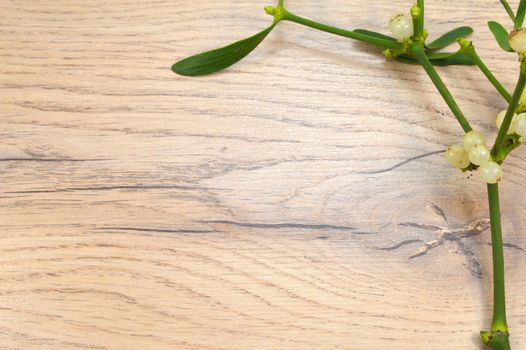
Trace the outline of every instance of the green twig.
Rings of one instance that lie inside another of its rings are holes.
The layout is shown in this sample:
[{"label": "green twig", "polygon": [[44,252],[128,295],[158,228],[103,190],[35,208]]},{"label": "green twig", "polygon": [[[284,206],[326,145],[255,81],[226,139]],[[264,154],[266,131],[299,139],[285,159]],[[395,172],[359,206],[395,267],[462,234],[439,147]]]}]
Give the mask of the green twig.
[{"label": "green twig", "polygon": [[502,148],[502,152],[504,159],[515,149],[521,146],[522,144],[520,140],[522,138],[518,138],[515,136],[508,135],[508,136],[507,140],[505,144]]},{"label": "green twig", "polygon": [[515,15],[513,11],[507,1],[508,0],[500,0],[501,3],[505,9],[507,13],[513,22],[515,23],[516,19]]},{"label": "green twig", "polygon": [[520,0],[518,8],[516,13],[515,20],[514,28],[517,30],[521,28],[525,19],[526,11],[526,0]]},{"label": "green twig", "polygon": [[421,43],[415,43],[411,48],[412,53],[423,67],[430,78],[440,93],[447,104],[458,121],[465,132],[468,132],[472,130],[472,128],[449,91],[435,69],[432,64],[429,60]]},{"label": "green twig", "polygon": [[419,32],[424,33],[424,18],[425,20],[424,0],[417,0],[417,6],[419,7],[420,11],[420,17],[419,26],[420,24]]},{"label": "green twig", "polygon": [[494,301],[493,310],[493,319],[490,332],[481,332],[483,342],[494,350],[510,350],[508,327],[506,317],[504,261],[503,245],[498,184],[487,184],[491,226],[493,265],[493,276],[494,288],[493,297]]},{"label": "green twig", "polygon": [[474,63],[478,66],[481,71],[487,78],[490,82],[507,102],[510,102],[511,98],[510,94],[503,86],[493,74],[490,69],[486,66],[477,53],[471,41],[462,38],[458,40],[462,48],[462,51],[470,57]]},{"label": "green twig", "polygon": [[492,241],[494,285],[494,306],[492,326],[492,331],[507,331],[505,296],[504,262],[503,249],[503,245],[500,210],[499,195],[499,189],[498,184],[488,184],[488,195],[490,211]]},{"label": "green twig", "polygon": [[414,5],[411,9],[411,13],[413,22],[414,34],[413,33],[414,40],[422,42],[424,39],[423,26],[423,22],[422,11],[418,5]]},{"label": "green twig", "polygon": [[401,48],[404,46],[400,43],[395,41],[374,37],[351,31],[331,26],[324,24],[305,18],[296,15],[284,9],[283,15],[282,19],[297,23],[305,26],[326,32],[345,37],[377,45],[383,48],[388,48],[396,50]]},{"label": "green twig", "polygon": [[502,161],[505,157],[502,151],[504,145],[507,137],[508,131],[511,125],[513,117],[516,111],[521,97],[523,92],[526,85],[526,61],[522,60],[521,64],[519,78],[516,87],[512,96],[506,113],[494,145],[492,151],[493,157],[495,161]]}]

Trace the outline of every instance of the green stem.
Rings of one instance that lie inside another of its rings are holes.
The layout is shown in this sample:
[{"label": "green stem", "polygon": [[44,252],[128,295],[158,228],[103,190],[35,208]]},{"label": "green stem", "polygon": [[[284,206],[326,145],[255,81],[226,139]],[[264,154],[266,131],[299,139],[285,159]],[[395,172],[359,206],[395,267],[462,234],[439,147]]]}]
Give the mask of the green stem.
[{"label": "green stem", "polygon": [[413,38],[416,41],[420,41],[420,42],[424,41],[424,30],[422,24],[422,12],[418,6],[419,5],[416,5],[411,8],[411,16],[413,19],[413,27],[414,31]]},{"label": "green stem", "polygon": [[487,78],[490,82],[507,102],[510,102],[511,98],[510,94],[503,86],[484,63],[479,56],[476,51],[473,45],[471,44],[467,47],[462,49],[464,53],[466,53],[479,68],[481,71]]},{"label": "green stem", "polygon": [[500,210],[499,193],[499,189],[498,184],[488,184],[488,195],[490,212],[492,243],[493,263],[494,295],[494,308],[493,315],[492,330],[507,331],[505,296],[504,262],[503,249],[503,245]]},{"label": "green stem", "polygon": [[526,10],[526,0],[520,0],[518,8],[516,14],[515,18],[515,23],[514,28],[517,30],[521,28],[523,24],[525,18]]},{"label": "green stem", "polygon": [[420,33],[424,33],[424,12],[424,0],[417,0],[417,6],[419,7],[420,11],[420,16],[419,27],[420,25],[419,31]]},{"label": "green stem", "polygon": [[513,11],[510,6],[506,0],[500,0],[501,3],[505,9],[512,21],[515,23],[516,19],[515,15]]},{"label": "green stem", "polygon": [[282,19],[297,23],[305,26],[326,32],[353,39],[377,45],[383,48],[400,49],[404,46],[401,43],[391,40],[374,37],[359,33],[331,26],[324,24],[305,18],[296,15],[284,9],[283,15]]},{"label": "green stem", "polygon": [[510,350],[508,327],[506,317],[505,287],[503,241],[502,234],[498,184],[487,184],[491,226],[493,264],[493,278],[494,288],[493,297],[494,301],[493,310],[493,319],[490,332],[481,332],[482,338],[485,344],[496,350]]},{"label": "green stem", "polygon": [[495,161],[502,161],[505,157],[502,151],[504,145],[507,138],[508,131],[510,127],[513,117],[516,111],[521,97],[523,92],[526,85],[526,61],[522,60],[521,64],[519,78],[513,94],[509,103],[509,105],[495,142],[494,146],[492,150],[492,154]]},{"label": "green stem", "polygon": [[509,153],[510,153],[515,149],[521,146],[523,144],[517,138],[513,137],[511,137],[507,143],[503,146],[502,151],[503,156],[504,154],[504,159],[506,158]]},{"label": "green stem", "polygon": [[415,4],[411,9],[411,12],[413,23],[414,32],[413,37],[415,41],[423,42],[424,38],[423,27],[423,22],[422,9],[417,5],[419,4]]},{"label": "green stem", "polygon": [[415,43],[411,48],[412,53],[423,67],[449,107],[456,118],[465,132],[471,131],[472,129],[469,123],[460,109],[458,105],[449,91],[433,66],[426,54],[423,45],[420,43]]}]

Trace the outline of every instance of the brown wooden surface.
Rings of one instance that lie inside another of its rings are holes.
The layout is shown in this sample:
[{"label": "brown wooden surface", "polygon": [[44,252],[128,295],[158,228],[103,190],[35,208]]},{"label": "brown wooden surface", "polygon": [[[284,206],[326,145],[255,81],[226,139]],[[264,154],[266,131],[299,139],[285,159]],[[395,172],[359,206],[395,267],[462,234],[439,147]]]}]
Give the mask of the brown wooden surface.
[{"label": "brown wooden surface", "polygon": [[[253,54],[226,72],[203,78],[183,78],[168,69],[178,59],[252,34],[269,24],[260,1],[98,1],[2,0],[0,8],[0,349],[232,349],[479,350],[478,331],[489,327],[491,308],[491,266],[485,185],[475,176],[470,179],[448,167],[439,152],[462,136],[461,130],[421,69],[386,61],[374,48],[283,22]],[[510,321],[514,350],[526,347],[525,152],[521,149],[507,162],[502,186]],[[518,74],[515,56],[499,51],[484,23],[490,18],[509,23],[498,1],[427,1],[429,37],[466,23],[476,28],[475,41],[480,54],[510,90]],[[411,7],[409,1],[290,1],[287,6],[296,13],[340,26],[385,31],[386,19],[396,10]],[[457,67],[440,71],[475,127],[494,137],[494,116],[505,104],[475,68]]]}]

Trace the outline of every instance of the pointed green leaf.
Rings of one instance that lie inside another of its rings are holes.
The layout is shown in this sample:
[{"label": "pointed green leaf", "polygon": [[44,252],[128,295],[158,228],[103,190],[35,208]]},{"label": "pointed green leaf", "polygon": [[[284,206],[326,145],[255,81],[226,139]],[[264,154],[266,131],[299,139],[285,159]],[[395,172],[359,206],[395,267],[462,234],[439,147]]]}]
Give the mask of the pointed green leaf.
[{"label": "pointed green leaf", "polygon": [[502,49],[506,51],[511,52],[513,51],[510,46],[509,44],[508,37],[508,33],[504,27],[499,23],[494,21],[489,21],[488,24],[489,29],[490,29],[494,36],[497,42]]},{"label": "pointed green leaf", "polygon": [[426,52],[427,57],[431,60],[439,60],[452,57],[460,54],[459,53],[458,51],[456,52]]},{"label": "pointed green leaf", "polygon": [[448,32],[447,32],[426,46],[429,49],[434,50],[442,48],[447,46],[455,42],[458,38],[466,37],[473,33],[473,28],[466,26],[462,26],[464,27],[459,27]]},{"label": "pointed green leaf", "polygon": [[[426,54],[433,65],[437,66],[460,65],[474,65],[474,63],[469,56],[463,53],[459,52],[449,52],[443,53],[427,52]],[[404,56],[400,56],[396,58],[399,62],[407,64],[419,64],[417,60],[413,57]]]},{"label": "pointed green leaf", "polygon": [[355,29],[354,32],[366,35],[377,38],[382,39],[393,41],[397,41],[395,38],[376,32],[364,29]]},{"label": "pointed green leaf", "polygon": [[356,29],[352,31],[352,32],[361,36],[355,39],[370,43],[379,47],[383,49],[395,49],[395,50],[403,48],[403,44],[393,37],[376,32],[364,29]]},{"label": "pointed green leaf", "polygon": [[432,64],[436,66],[462,65],[473,65],[475,64],[471,58],[467,55],[463,53],[457,53],[444,58],[436,58],[431,60]]},{"label": "pointed green leaf", "polygon": [[526,10],[526,0],[521,0],[517,11],[515,23],[515,29],[518,29],[522,27],[525,18]]},{"label": "pointed green leaf", "polygon": [[460,51],[455,52],[430,52],[426,53],[429,59],[433,64],[437,66],[458,65],[473,65],[475,64],[471,58],[466,54]]},{"label": "pointed green leaf", "polygon": [[209,74],[222,70],[234,64],[242,59],[255,49],[266,37],[272,30],[275,25],[275,23],[266,29],[248,38],[236,42],[225,47],[209,51],[186,58],[176,63],[172,66],[172,70],[180,75],[193,76],[197,76]]}]

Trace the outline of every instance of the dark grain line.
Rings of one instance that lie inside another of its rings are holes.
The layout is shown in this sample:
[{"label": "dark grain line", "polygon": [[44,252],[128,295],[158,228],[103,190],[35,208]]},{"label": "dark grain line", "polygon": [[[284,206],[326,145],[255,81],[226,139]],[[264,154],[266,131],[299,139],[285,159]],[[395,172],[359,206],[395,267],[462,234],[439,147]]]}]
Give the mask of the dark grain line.
[{"label": "dark grain line", "polygon": [[477,256],[472,250],[472,249],[465,244],[461,239],[457,239],[459,240],[455,240],[459,249],[460,253],[466,258],[463,264],[472,276],[478,279],[481,279],[483,275],[482,265]]},{"label": "dark grain line", "polygon": [[90,187],[73,187],[61,189],[43,190],[14,191],[4,192],[10,194],[20,194],[43,193],[55,193],[64,192],[87,191],[100,191],[123,190],[135,190],[139,191],[143,190],[162,189],[170,190],[177,189],[197,189],[194,187],[188,186],[166,185],[151,185],[153,186],[145,185],[123,185],[121,186],[112,186]]},{"label": "dark grain line", "polygon": [[234,226],[241,227],[261,229],[279,229],[288,228],[306,230],[328,230],[351,231],[355,231],[352,233],[361,234],[372,234],[372,232],[360,232],[356,231],[355,232],[356,228],[349,226],[344,226],[325,224],[311,224],[289,223],[274,223],[270,224],[260,223],[248,223],[238,222],[226,220],[213,220],[209,221],[201,221],[202,223],[213,224],[221,224]]},{"label": "dark grain line", "polygon": [[62,343],[65,345],[69,345],[74,346],[79,348],[88,349],[102,350],[109,349],[105,346],[102,346],[90,345],[77,342],[74,342],[66,341]]},{"label": "dark grain line", "polygon": [[[524,252],[526,251],[525,249],[515,244],[509,243],[503,243],[503,245],[504,247],[513,249],[518,250]],[[493,243],[490,242],[486,243],[488,246],[492,246],[492,244]]]},{"label": "dark grain line", "polygon": [[525,250],[521,247],[515,244],[509,243],[504,243],[503,246],[505,247],[514,249],[519,250],[524,252]]},{"label": "dark grain line", "polygon": [[406,245],[412,244],[415,243],[420,243],[424,242],[420,239],[408,239],[410,240],[405,240],[398,243],[394,245],[386,247],[382,247],[376,248],[374,249],[386,251],[390,251],[398,249]]},{"label": "dark grain line", "polygon": [[104,161],[109,161],[113,159],[78,159],[58,158],[0,158],[0,162],[83,162]]},{"label": "dark grain line", "polygon": [[359,172],[359,174],[376,174],[388,172],[398,168],[413,161],[427,157],[445,152],[443,151],[432,151],[434,152],[430,152],[417,156],[407,159],[395,165],[388,168],[383,169],[374,171]]},{"label": "dark grain line", "polygon": [[438,231],[439,231],[443,228],[437,226],[424,224],[408,222],[406,223],[399,223],[398,226],[402,226],[416,228],[427,230]]},{"label": "dark grain line", "polygon": [[108,226],[104,227],[99,227],[94,230],[101,230],[124,231],[144,232],[163,233],[212,233],[219,232],[216,230],[203,230],[181,229],[159,229],[151,228],[129,227],[113,227]]},{"label": "dark grain line", "polygon": [[441,217],[445,222],[447,224],[449,224],[447,217],[445,213],[442,208],[441,208],[437,205],[433,203],[432,205],[431,203],[431,207],[437,215]]}]

